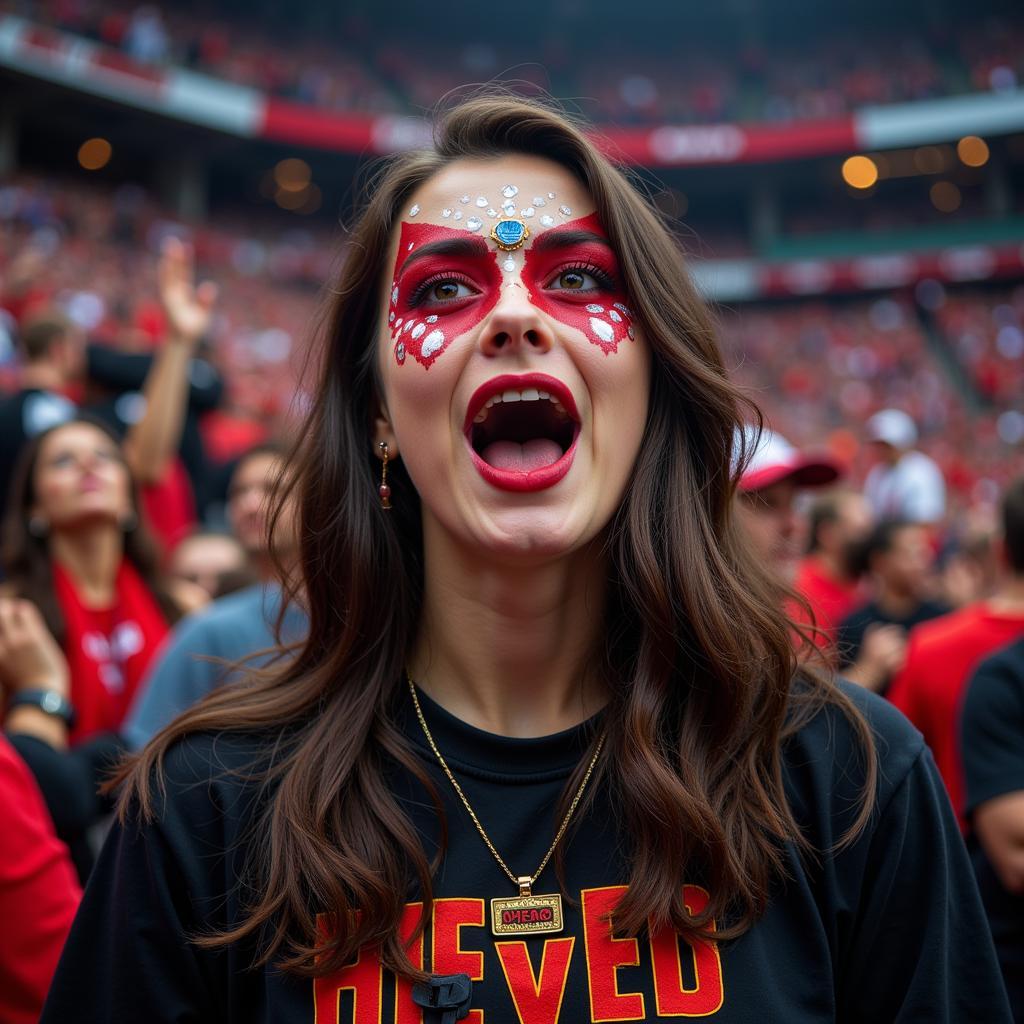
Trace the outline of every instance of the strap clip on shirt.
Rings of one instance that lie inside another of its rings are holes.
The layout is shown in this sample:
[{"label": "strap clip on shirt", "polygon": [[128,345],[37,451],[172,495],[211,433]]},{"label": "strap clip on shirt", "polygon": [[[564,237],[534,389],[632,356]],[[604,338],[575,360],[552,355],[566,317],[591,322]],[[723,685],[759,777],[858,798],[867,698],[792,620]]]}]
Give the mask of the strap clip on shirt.
[{"label": "strap clip on shirt", "polygon": [[427,981],[414,985],[412,991],[412,999],[415,1004],[425,1009],[439,1011],[435,1014],[424,1013],[424,1024],[454,1024],[468,1016],[472,997],[472,980],[463,973],[453,975],[435,975]]}]

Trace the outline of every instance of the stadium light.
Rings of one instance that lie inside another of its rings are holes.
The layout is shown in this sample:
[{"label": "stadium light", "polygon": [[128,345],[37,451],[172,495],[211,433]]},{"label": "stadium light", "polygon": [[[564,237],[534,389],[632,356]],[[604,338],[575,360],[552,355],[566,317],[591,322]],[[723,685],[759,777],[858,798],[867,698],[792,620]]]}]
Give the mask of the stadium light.
[{"label": "stadium light", "polygon": [[856,155],[845,160],[842,166],[842,176],[844,180],[850,187],[862,190],[870,188],[878,181],[879,173],[877,164],[869,157],[862,155]]},{"label": "stadium light", "polygon": [[957,153],[961,161],[966,165],[972,167],[981,167],[989,160],[990,152],[988,145],[982,138],[974,135],[969,135],[960,139],[957,145]]},{"label": "stadium light", "polygon": [[112,147],[109,141],[100,137],[93,137],[82,143],[78,150],[77,157],[78,163],[83,169],[91,171],[99,170],[108,164],[112,155]]}]

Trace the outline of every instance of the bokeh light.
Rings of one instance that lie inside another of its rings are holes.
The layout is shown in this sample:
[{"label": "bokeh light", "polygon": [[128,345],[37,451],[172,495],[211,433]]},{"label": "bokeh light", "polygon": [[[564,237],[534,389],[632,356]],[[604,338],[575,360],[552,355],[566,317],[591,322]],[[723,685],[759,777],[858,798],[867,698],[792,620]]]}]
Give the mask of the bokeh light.
[{"label": "bokeh light", "polygon": [[112,147],[109,141],[100,137],[93,137],[82,143],[78,150],[77,156],[78,162],[83,169],[92,171],[101,169],[109,163],[112,155]]},{"label": "bokeh light", "polygon": [[857,189],[868,189],[878,181],[879,175],[877,164],[870,158],[862,155],[857,155],[848,158],[842,165],[842,175],[845,182],[850,186]]},{"label": "bokeh light", "polygon": [[988,145],[981,137],[969,135],[961,139],[957,144],[957,153],[961,161],[966,165],[972,167],[981,167],[989,160],[990,152]]},{"label": "bokeh light", "polygon": [[279,189],[286,192],[303,193],[309,185],[311,180],[311,170],[309,166],[304,160],[297,158],[287,158],[277,163],[274,169],[274,179]]},{"label": "bokeh light", "polygon": [[934,183],[930,188],[929,193],[932,203],[937,210],[944,213],[951,213],[958,209],[962,202],[962,196],[959,188],[952,182],[943,180]]}]

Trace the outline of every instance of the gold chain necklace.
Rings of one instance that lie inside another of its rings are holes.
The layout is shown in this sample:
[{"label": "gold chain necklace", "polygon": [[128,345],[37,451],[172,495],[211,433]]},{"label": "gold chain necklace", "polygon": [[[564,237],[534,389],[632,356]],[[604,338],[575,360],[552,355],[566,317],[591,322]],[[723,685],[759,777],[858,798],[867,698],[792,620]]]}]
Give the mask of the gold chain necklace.
[{"label": "gold chain necklace", "polygon": [[561,893],[538,895],[532,894],[532,887],[543,871],[563,836],[580,801],[602,750],[605,736],[601,735],[581,783],[557,831],[553,841],[533,875],[518,876],[513,873],[491,841],[465,794],[437,746],[425,719],[412,678],[407,671],[406,675],[416,714],[428,743],[448,779],[452,785],[488,849],[507,876],[519,889],[519,897],[496,898],[490,899],[492,932],[496,935],[518,935],[561,932],[563,925]]}]

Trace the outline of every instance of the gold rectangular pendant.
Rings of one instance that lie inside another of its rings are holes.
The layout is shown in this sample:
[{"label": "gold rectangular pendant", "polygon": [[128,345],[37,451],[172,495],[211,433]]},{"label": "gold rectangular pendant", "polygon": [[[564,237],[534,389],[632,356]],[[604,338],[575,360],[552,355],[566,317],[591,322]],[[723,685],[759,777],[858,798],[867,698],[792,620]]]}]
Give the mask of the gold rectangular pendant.
[{"label": "gold rectangular pendant", "polygon": [[557,893],[549,895],[533,895],[502,898],[494,898],[490,901],[492,933],[498,936],[562,932],[563,926],[561,895]]}]

